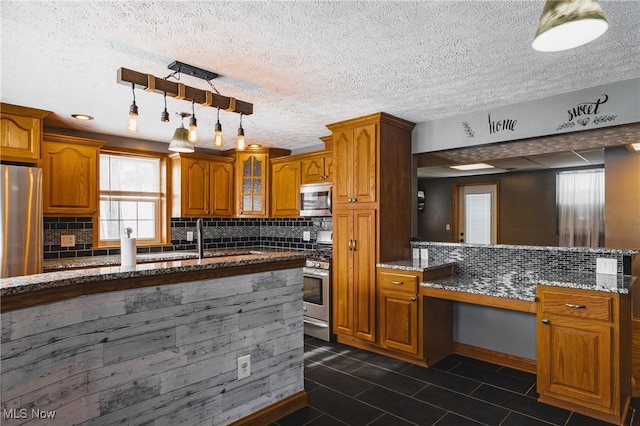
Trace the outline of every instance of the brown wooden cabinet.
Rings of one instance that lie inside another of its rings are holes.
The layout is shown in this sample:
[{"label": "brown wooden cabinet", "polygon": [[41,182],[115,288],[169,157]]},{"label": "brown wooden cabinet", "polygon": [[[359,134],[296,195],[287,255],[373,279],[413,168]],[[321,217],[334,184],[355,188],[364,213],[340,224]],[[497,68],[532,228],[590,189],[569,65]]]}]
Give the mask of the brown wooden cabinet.
[{"label": "brown wooden cabinet", "polygon": [[333,176],[333,156],[332,152],[327,152],[326,151],[313,155],[305,156],[301,161],[301,183],[306,184],[332,182]]},{"label": "brown wooden cabinet", "polygon": [[60,135],[44,134],[42,146],[40,166],[43,170],[43,210],[45,214],[56,215],[92,216],[97,215],[99,188],[99,151],[104,142],[95,140]]},{"label": "brown wooden cabinet", "polygon": [[411,202],[412,198],[411,145],[411,132],[414,124],[383,113],[378,113],[326,126],[333,132],[333,162],[334,166],[333,189],[333,318],[334,330],[340,342],[357,346],[365,342],[368,348],[375,344],[379,348],[376,326],[376,286],[375,263],[401,259],[409,256],[409,240],[411,236]]},{"label": "brown wooden cabinet", "polygon": [[334,203],[364,203],[376,201],[376,150],[378,138],[379,127],[377,123],[370,123],[338,130],[334,133],[333,146],[334,160],[336,171],[333,183]]},{"label": "brown wooden cabinet", "polygon": [[300,166],[301,162],[296,159],[293,160],[286,157],[271,160],[271,198],[270,202],[271,208],[271,217],[298,217],[300,206]]},{"label": "brown wooden cabinet", "polygon": [[545,286],[539,285],[536,292],[539,300],[537,315],[538,323],[537,334],[537,387],[540,401],[621,425],[630,399],[630,304],[627,295],[603,292]]},{"label": "brown wooden cabinet", "polygon": [[173,194],[172,217],[229,217],[234,215],[233,195],[234,191],[233,179],[234,175],[233,168],[234,159],[226,157],[219,157],[180,153],[171,155],[172,175],[172,190]]},{"label": "brown wooden cabinet", "polygon": [[334,268],[333,291],[333,316],[334,332],[355,337],[362,340],[372,342],[376,340],[375,327],[375,262],[376,244],[375,235],[376,211],[372,209],[356,210],[339,210],[334,212],[333,219],[333,264]]},{"label": "brown wooden cabinet", "polygon": [[236,176],[237,216],[242,217],[267,217],[269,210],[269,201],[268,197],[269,179],[268,171],[269,163],[269,154],[261,152],[240,152],[236,154]]},{"label": "brown wooden cabinet", "polygon": [[35,163],[41,158],[42,121],[50,113],[46,111],[2,103],[0,107],[0,158],[3,160],[31,163]]},{"label": "brown wooden cabinet", "polygon": [[420,351],[420,344],[422,340],[420,336],[422,329],[419,319],[419,311],[421,314],[421,301],[418,295],[418,274],[404,273],[400,271],[378,270],[378,289],[377,293],[378,305],[377,321],[380,337],[380,345],[385,348],[401,351],[411,355],[418,355]]}]

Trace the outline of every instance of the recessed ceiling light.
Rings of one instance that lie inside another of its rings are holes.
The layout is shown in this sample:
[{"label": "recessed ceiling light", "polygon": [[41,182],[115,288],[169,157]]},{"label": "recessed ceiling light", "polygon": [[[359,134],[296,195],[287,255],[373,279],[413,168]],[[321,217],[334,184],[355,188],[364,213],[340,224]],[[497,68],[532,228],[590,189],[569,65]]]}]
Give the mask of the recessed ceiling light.
[{"label": "recessed ceiling light", "polygon": [[477,163],[473,164],[471,164],[459,165],[451,166],[449,167],[455,169],[460,170],[472,170],[489,169],[494,168],[494,166],[484,163]]},{"label": "recessed ceiling light", "polygon": [[90,115],[86,114],[71,114],[71,118],[72,117],[76,119],[86,121],[95,119],[94,118],[94,117]]},{"label": "recessed ceiling light", "polygon": [[630,144],[627,146],[631,152],[640,152],[640,142],[637,142],[635,143]]}]

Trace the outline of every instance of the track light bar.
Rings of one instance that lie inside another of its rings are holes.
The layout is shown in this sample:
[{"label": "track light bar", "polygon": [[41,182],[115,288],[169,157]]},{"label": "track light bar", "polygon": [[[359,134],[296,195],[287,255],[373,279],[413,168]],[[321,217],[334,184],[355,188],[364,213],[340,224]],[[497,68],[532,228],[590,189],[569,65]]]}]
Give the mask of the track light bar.
[{"label": "track light bar", "polygon": [[165,93],[169,96],[179,99],[232,112],[240,113],[244,115],[251,115],[253,112],[253,104],[233,98],[220,95],[207,90],[203,90],[184,85],[183,83],[175,82],[149,74],[142,73],[124,68],[119,68],[117,72],[117,83],[129,85],[134,84],[141,87],[145,87],[145,90],[161,94]]}]

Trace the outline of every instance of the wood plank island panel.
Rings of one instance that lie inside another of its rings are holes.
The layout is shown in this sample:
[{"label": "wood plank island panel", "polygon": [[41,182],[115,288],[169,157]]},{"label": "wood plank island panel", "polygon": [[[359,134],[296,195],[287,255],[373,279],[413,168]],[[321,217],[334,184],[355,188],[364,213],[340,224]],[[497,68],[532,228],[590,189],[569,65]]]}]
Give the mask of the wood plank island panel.
[{"label": "wood plank island panel", "polygon": [[[302,267],[189,280],[178,283],[123,289],[81,296],[2,313],[1,377],[3,406],[16,411],[3,411],[2,425],[22,424],[24,420],[9,417],[23,409],[31,416],[32,408],[54,414],[56,424],[142,424],[160,419],[166,424],[238,424],[255,413],[274,412],[267,407],[275,406],[282,417],[304,402],[303,364]],[[248,378],[237,380],[237,357],[251,354],[252,372]]]}]

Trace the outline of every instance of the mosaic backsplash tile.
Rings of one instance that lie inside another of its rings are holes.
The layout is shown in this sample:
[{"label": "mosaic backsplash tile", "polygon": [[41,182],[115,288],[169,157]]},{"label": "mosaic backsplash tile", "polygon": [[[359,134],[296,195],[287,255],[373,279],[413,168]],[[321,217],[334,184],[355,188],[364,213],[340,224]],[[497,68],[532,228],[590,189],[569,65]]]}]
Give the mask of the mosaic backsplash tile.
[{"label": "mosaic backsplash tile", "polygon": [[[238,218],[211,218],[203,219],[204,242],[205,249],[219,249],[260,246],[309,250],[316,249],[315,239],[318,230],[332,230],[332,217],[319,217],[317,218],[256,219]],[[121,253],[118,248],[108,249],[93,249],[92,217],[47,217],[44,221],[44,259],[110,255]],[[171,218],[171,245],[164,246],[138,247],[138,253],[196,250],[196,242],[187,240],[187,232],[193,232],[196,236],[196,218]],[[75,235],[76,243],[75,247],[60,247],[60,239],[61,235]],[[304,241],[304,231],[310,232],[311,241]]]}]

